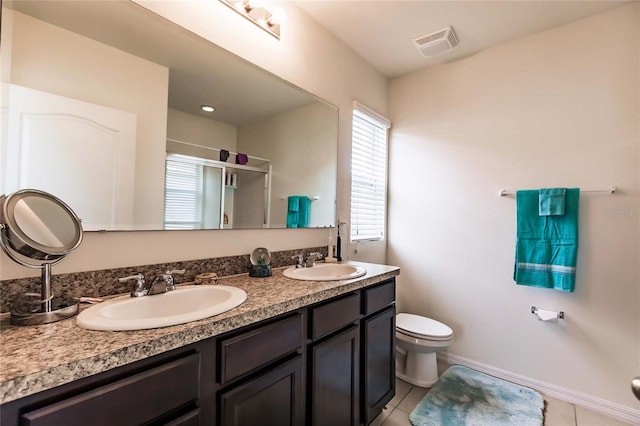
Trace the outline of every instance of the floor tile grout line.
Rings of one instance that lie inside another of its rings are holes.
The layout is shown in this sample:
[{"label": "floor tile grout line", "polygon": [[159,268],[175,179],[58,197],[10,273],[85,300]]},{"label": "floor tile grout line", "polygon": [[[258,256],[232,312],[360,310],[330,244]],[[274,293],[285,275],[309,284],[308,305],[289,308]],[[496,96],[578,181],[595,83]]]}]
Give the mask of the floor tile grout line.
[{"label": "floor tile grout line", "polygon": [[398,403],[394,408],[392,411],[396,411],[394,410],[397,409],[405,413],[407,412],[403,410],[399,407],[402,403],[409,395],[413,390],[416,387],[412,385],[401,400]]}]

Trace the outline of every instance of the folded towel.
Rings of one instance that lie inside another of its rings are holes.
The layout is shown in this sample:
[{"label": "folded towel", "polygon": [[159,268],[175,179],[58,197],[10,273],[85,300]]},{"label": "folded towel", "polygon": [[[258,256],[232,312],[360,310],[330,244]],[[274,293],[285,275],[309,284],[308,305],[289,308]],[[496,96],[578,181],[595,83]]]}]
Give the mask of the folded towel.
[{"label": "folded towel", "polygon": [[565,200],[566,188],[547,188],[539,190],[539,216],[564,215],[565,213]]},{"label": "folded towel", "polygon": [[298,222],[298,228],[305,228],[309,226],[310,213],[311,201],[308,197],[302,195],[299,199],[299,208],[298,215],[299,213]]},{"label": "folded towel", "polygon": [[517,235],[514,274],[514,280],[517,284],[555,289],[570,292],[574,291],[577,259],[578,236],[579,188],[566,189],[565,196],[565,215],[539,216],[539,191],[535,190],[516,191],[517,208]]},{"label": "folded towel", "polygon": [[293,212],[295,212],[299,211],[299,203],[300,197],[298,196],[289,196],[288,199],[288,211]]},{"label": "folded towel", "polygon": [[300,196],[288,196],[288,207],[286,223],[287,228],[297,228],[299,220],[299,212]]}]

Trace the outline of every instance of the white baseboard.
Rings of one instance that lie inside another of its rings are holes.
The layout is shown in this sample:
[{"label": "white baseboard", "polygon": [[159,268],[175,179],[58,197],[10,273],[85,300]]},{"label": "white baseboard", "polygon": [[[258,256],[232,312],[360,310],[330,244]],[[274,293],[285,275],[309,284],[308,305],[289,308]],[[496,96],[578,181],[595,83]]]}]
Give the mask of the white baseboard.
[{"label": "white baseboard", "polygon": [[438,358],[450,364],[456,364],[468,367],[473,369],[517,384],[535,389],[545,395],[559,399],[603,414],[618,419],[622,421],[640,425],[640,410],[635,410],[626,406],[578,392],[552,384],[534,379],[474,361],[470,359],[445,352],[437,352]]}]

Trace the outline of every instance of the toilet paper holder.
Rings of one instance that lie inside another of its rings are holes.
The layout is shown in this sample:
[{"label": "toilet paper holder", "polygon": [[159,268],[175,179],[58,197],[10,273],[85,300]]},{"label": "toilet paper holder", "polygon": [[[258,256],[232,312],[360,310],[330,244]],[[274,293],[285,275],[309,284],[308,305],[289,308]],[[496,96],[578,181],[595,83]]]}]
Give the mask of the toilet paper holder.
[{"label": "toilet paper holder", "polygon": [[[530,312],[535,315],[539,314],[538,313],[538,309],[536,306],[532,305],[531,307],[530,305]],[[558,311],[558,319],[564,319],[564,311]]]}]

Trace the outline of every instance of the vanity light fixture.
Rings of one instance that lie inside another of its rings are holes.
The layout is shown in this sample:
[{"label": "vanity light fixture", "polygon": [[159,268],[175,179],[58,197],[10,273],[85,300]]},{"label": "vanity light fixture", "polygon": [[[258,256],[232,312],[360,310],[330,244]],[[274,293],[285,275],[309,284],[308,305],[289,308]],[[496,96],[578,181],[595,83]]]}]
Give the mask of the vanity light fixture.
[{"label": "vanity light fixture", "polygon": [[202,111],[207,112],[214,112],[215,110],[216,109],[212,106],[208,105],[202,105],[201,108]]},{"label": "vanity light fixture", "polygon": [[263,29],[280,40],[280,30],[281,26],[286,20],[286,15],[283,9],[279,7],[275,7],[270,10],[264,7],[262,0],[220,0],[220,1]]}]

